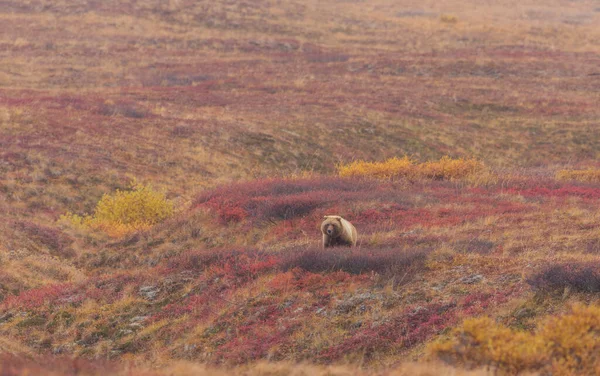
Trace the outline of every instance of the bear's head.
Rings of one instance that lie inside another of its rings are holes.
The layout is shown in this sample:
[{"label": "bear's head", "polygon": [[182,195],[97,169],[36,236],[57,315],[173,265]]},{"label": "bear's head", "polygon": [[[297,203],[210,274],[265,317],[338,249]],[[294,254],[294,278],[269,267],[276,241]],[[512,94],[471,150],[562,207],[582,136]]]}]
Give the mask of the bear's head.
[{"label": "bear's head", "polygon": [[341,221],[342,217],[338,216],[324,216],[325,220],[322,222],[321,229],[322,233],[327,235],[331,237],[331,238],[335,238],[339,237],[342,233],[343,229]]}]

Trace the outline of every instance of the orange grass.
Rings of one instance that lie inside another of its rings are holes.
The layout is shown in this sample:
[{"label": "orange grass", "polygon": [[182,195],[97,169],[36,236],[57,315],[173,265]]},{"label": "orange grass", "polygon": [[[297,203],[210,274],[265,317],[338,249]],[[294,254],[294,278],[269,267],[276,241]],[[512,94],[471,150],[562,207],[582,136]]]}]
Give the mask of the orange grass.
[{"label": "orange grass", "polygon": [[381,162],[377,162],[355,161],[348,164],[342,164],[338,166],[338,174],[342,177],[372,177],[382,179],[410,178],[415,179],[452,180],[466,178],[484,170],[483,163],[475,159],[465,159],[461,158],[455,159],[446,156],[437,161],[430,161],[422,163],[416,163],[408,157],[400,158],[394,157]]}]

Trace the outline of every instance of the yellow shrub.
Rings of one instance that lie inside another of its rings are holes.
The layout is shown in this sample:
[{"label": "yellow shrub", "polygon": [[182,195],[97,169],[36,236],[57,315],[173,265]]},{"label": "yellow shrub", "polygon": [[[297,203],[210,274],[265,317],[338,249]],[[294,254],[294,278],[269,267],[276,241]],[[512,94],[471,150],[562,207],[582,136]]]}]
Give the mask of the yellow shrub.
[{"label": "yellow shrub", "polygon": [[465,320],[461,327],[455,330],[454,337],[448,341],[431,345],[430,347],[437,356],[443,359],[452,359],[464,361],[469,365],[493,366],[514,373],[529,369],[536,369],[542,366],[545,361],[542,350],[543,344],[537,339],[524,332],[516,332],[508,328],[497,325],[493,320],[486,317]]},{"label": "yellow shrub", "polygon": [[420,175],[433,179],[448,179],[450,180],[463,178],[483,170],[483,164],[475,159],[453,159],[447,156],[442,158],[438,161],[426,162],[420,165],[419,164]]},{"label": "yellow shrub", "polygon": [[113,195],[105,194],[98,203],[93,215],[84,217],[69,213],[63,216],[62,220],[67,220],[77,227],[87,227],[102,230],[112,236],[119,237],[135,231],[147,229],[154,225],[172,216],[174,212],[174,207],[172,202],[166,199],[164,194],[153,190],[150,185],[143,185],[133,182],[131,190],[125,191],[117,190]]},{"label": "yellow shrub", "polygon": [[575,370],[579,374],[597,374],[600,369],[600,317],[600,306],[593,306],[575,305],[569,314],[558,317],[551,317],[546,320],[539,331],[538,336],[542,338],[546,344],[546,352],[550,354],[550,358],[553,363],[553,374],[573,374]]},{"label": "yellow shrub", "polygon": [[440,18],[440,21],[444,23],[449,23],[453,24],[458,22],[458,18],[456,16],[447,14],[443,14]]},{"label": "yellow shrub", "polygon": [[399,159],[399,158],[394,157],[383,162],[376,162],[356,161],[346,165],[342,165],[338,166],[338,173],[340,177],[361,176],[369,176],[384,179],[388,179],[398,177],[406,177],[413,174],[414,166],[413,162],[407,157]]},{"label": "yellow shrub", "polygon": [[383,162],[374,162],[356,161],[349,164],[338,166],[338,174],[343,177],[358,176],[374,177],[381,179],[390,179],[406,177],[411,178],[442,179],[446,179],[451,180],[464,178],[483,171],[484,167],[482,163],[474,159],[453,159],[449,157],[443,157],[438,161],[434,161],[417,164],[407,157],[401,158],[394,157]]},{"label": "yellow shrub", "polygon": [[551,317],[544,320],[533,333],[513,330],[498,324],[488,318],[475,318],[465,320],[461,326],[454,330],[450,339],[432,344],[429,348],[434,356],[461,364],[466,363],[472,366],[492,366],[511,374],[523,371],[537,371],[557,375],[584,374],[596,374],[600,367],[600,306],[574,305],[570,312],[558,317]]},{"label": "yellow shrub", "polygon": [[585,170],[559,170],[556,174],[556,180],[574,180],[584,182],[600,182],[600,169],[594,169],[590,168]]}]

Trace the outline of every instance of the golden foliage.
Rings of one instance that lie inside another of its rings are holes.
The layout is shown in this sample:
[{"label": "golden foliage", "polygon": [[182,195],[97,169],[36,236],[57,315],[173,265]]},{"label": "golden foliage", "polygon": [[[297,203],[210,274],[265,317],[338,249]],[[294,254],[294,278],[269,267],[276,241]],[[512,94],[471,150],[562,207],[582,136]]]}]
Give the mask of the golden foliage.
[{"label": "golden foliage", "polygon": [[458,18],[456,16],[447,14],[443,14],[440,18],[440,21],[444,23],[449,23],[453,24],[458,22]]},{"label": "golden foliage", "polygon": [[402,177],[408,177],[413,174],[414,164],[408,157],[400,158],[394,157],[382,162],[377,162],[355,161],[345,165],[338,165],[338,173],[340,177],[363,176],[368,176],[382,179],[386,179]]},{"label": "golden foliage", "polygon": [[584,182],[600,182],[600,169],[589,168],[584,170],[570,170],[566,169],[560,170],[555,175],[557,180],[574,180]]},{"label": "golden foliage", "polygon": [[90,228],[99,229],[114,237],[119,237],[135,231],[147,229],[160,222],[172,216],[174,212],[174,207],[172,202],[166,199],[164,193],[155,191],[150,185],[143,185],[134,181],[131,185],[131,190],[118,190],[113,194],[105,194],[98,203],[93,215],[81,216],[69,213],[60,218],[66,220],[78,228]]},{"label": "golden foliage", "polygon": [[338,174],[343,177],[360,176],[372,177],[382,179],[409,178],[415,178],[441,180],[453,180],[465,178],[485,170],[483,163],[475,159],[465,159],[461,158],[455,159],[446,156],[437,161],[430,161],[418,164],[406,156],[402,158],[393,157],[383,162],[377,162],[355,161],[348,164],[338,166]]},{"label": "golden foliage", "polygon": [[425,177],[438,180],[445,179],[451,180],[463,178],[479,172],[483,169],[483,163],[473,159],[454,159],[446,156],[437,161],[426,162],[417,166],[417,170]]},{"label": "golden foliage", "polygon": [[558,317],[551,317],[544,320],[533,333],[514,330],[497,324],[490,317],[466,319],[459,328],[455,329],[450,339],[430,345],[430,349],[434,355],[440,358],[476,366],[493,366],[511,374],[526,371],[544,371],[556,375],[583,374],[597,374],[600,369],[600,359],[597,355],[600,351],[600,306],[586,306],[578,304],[573,306],[570,312]]}]

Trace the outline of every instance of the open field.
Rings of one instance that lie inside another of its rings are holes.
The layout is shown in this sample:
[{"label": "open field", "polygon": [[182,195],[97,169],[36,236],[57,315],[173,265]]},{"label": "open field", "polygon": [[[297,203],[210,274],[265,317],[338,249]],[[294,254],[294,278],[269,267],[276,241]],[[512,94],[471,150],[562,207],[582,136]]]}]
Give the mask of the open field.
[{"label": "open field", "polygon": [[[586,334],[599,333],[600,251],[600,132],[600,7],[595,1],[417,1],[269,0],[237,1],[112,1],[0,0],[0,348],[8,374],[34,373],[45,363],[57,374],[74,373],[70,357],[77,356],[86,375],[109,369],[126,374],[181,374],[183,369],[232,366],[241,374],[281,374],[300,361],[308,375],[317,372],[380,374],[470,374],[466,368],[549,374],[592,373],[600,371],[599,342]],[[164,193],[175,213],[161,223],[122,235],[66,219],[63,214],[91,215],[104,195],[127,190],[133,179]],[[340,214],[356,225],[360,235],[358,248],[320,250],[319,222],[324,214]],[[405,156],[413,159],[407,171],[393,176],[374,164],[350,165],[355,160],[377,161]],[[465,173],[453,174],[435,164],[443,157],[461,158]],[[337,173],[341,163],[359,173]]]}]

